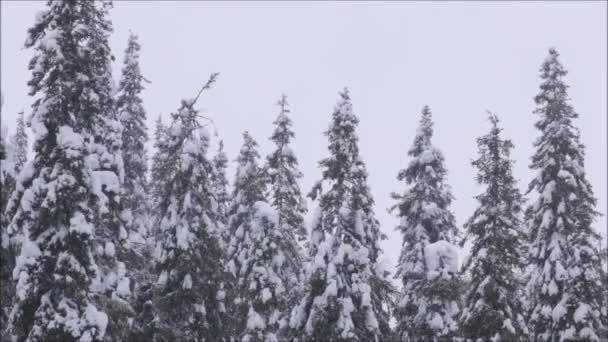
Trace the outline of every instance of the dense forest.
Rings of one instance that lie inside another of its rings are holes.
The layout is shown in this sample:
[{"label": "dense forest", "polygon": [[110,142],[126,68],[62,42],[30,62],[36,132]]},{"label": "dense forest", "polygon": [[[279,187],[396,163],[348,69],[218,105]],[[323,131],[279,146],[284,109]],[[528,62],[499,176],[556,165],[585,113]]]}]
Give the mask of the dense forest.
[{"label": "dense forest", "polygon": [[[366,166],[359,149],[358,120],[348,88],[339,91],[333,111],[328,108],[327,152],[319,161],[320,175],[312,189],[301,189],[297,152],[291,148],[295,133],[286,94],[279,98],[272,134],[273,150],[263,156],[254,137],[245,130],[239,155],[228,159],[219,136],[208,133],[211,122],[198,108],[222,76],[216,72],[190,97],[176,104],[169,123],[158,119],[152,133],[146,125],[147,114],[141,95],[148,83],[140,68],[140,45],[136,34],[129,36],[118,83],[112,74],[113,53],[108,42],[112,32],[111,1],[49,1],[28,31],[25,47],[34,53],[29,65],[31,109],[18,115],[13,136],[3,128],[0,150],[1,168],[1,341],[584,341],[608,340],[608,253],[593,220],[600,214],[585,172],[585,152],[576,123],[577,116],[563,79],[567,73],[554,47],[540,64],[539,92],[534,95],[537,136],[530,166],[536,175],[522,192],[513,174],[512,141],[504,136],[499,116],[489,111],[487,133],[477,138],[478,156],[471,162],[477,173],[471,175],[482,187],[475,210],[462,228],[455,222],[444,154],[433,144],[434,124],[431,107],[422,106],[418,129],[404,155],[408,167],[393,172],[403,186],[394,190],[391,212],[400,219],[398,227],[382,227],[376,217]],[[383,232],[397,228],[403,239],[394,275],[381,263]],[[468,242],[473,247],[465,260],[458,260],[458,248]],[[28,128],[34,132],[33,158],[28,161]],[[226,171],[232,159],[236,164],[235,178],[229,182]],[[154,148],[150,155],[145,146],[151,138]],[[307,208],[307,196],[316,206]],[[311,223],[304,219],[313,210]]]}]

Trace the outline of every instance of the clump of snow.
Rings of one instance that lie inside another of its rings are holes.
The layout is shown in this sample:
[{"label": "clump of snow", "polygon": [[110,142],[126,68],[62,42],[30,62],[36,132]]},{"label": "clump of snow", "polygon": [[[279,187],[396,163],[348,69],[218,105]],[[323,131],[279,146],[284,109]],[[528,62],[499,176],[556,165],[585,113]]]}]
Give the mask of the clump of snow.
[{"label": "clump of snow", "polygon": [[[88,326],[98,327],[97,338],[102,339],[105,334],[106,329],[108,322],[108,316],[104,313],[100,311],[92,304],[88,304],[85,310],[84,318],[87,324],[84,324],[85,327]],[[87,338],[86,334],[91,332],[87,331],[82,337],[81,335],[80,341],[88,341],[93,339],[91,338]]]},{"label": "clump of snow", "polygon": [[560,303],[558,303],[558,305],[552,310],[552,314],[553,322],[559,322],[561,318],[562,317],[567,313],[567,309]]},{"label": "clump of snow", "polygon": [[168,276],[167,271],[162,271],[158,278],[157,283],[157,284],[162,285],[166,284]]},{"label": "clump of snow", "polygon": [[510,332],[514,334],[516,333],[516,332],[513,326],[512,322],[510,318],[507,318],[503,323],[503,327],[509,331]]},{"label": "clump of snow", "polygon": [[255,330],[257,329],[262,330],[265,328],[265,324],[263,319],[251,306],[248,313],[247,328],[251,330]]},{"label": "clump of snow", "polygon": [[177,246],[182,249],[185,250],[189,249],[190,242],[192,235],[188,227],[189,226],[179,225],[176,228],[176,234]]},{"label": "clump of snow", "polygon": [[255,210],[255,214],[258,219],[265,218],[269,220],[271,222],[276,225],[278,224],[278,214],[276,210],[266,202],[262,201],[257,201],[254,205]]},{"label": "clump of snow", "polygon": [[272,298],[272,294],[270,290],[268,288],[264,288],[262,291],[262,302],[265,303],[271,298]]},{"label": "clump of snow", "polygon": [[447,277],[451,274],[457,273],[458,269],[458,248],[452,244],[444,240],[441,240],[427,245],[424,249],[426,264],[429,272],[427,276],[429,279],[433,279],[439,276]]},{"label": "clump of snow", "polygon": [[89,235],[93,233],[94,226],[89,222],[88,222],[84,215],[80,212],[75,212],[70,220],[70,229],[69,227],[70,232],[74,232],[83,234],[87,234]]},{"label": "clump of snow", "polygon": [[73,148],[75,149],[83,147],[83,140],[82,136],[78,133],[74,132],[71,126],[61,126],[58,128],[57,141],[58,145],[64,148]]},{"label": "clump of snow", "polygon": [[590,311],[589,309],[590,309],[589,305],[588,305],[584,303],[580,303],[574,314],[574,318],[575,322],[583,322],[587,316]]},{"label": "clump of snow", "polygon": [[184,278],[182,284],[182,288],[185,289],[191,289],[192,287],[192,279],[190,274],[188,272]]},{"label": "clump of snow", "polygon": [[106,242],[104,250],[105,255],[112,257],[115,255],[115,247],[113,243],[111,242]]},{"label": "clump of snow", "polygon": [[121,297],[125,298],[129,297],[130,293],[130,279],[126,277],[123,277],[118,283],[116,287],[116,294]]}]

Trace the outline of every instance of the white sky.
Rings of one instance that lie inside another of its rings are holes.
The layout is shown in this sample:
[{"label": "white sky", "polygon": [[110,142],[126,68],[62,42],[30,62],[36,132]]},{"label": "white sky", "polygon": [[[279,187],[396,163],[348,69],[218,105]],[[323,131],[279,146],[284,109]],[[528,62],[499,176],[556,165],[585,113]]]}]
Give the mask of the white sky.
[{"label": "white sky", "polygon": [[[376,201],[376,213],[389,240],[382,244],[391,264],[396,264],[402,237],[394,229],[398,220],[385,210],[394,203],[388,193],[404,189],[396,180],[397,171],[407,164],[406,152],[413,140],[423,104],[431,106],[435,122],[434,144],[444,151],[449,172],[448,179],[456,199],[452,207],[460,226],[473,213],[476,203],[473,197],[481,190],[474,182],[475,171],[470,164],[477,152],[475,139],[489,130],[485,110],[490,109],[501,117],[505,136],[514,141],[515,174],[523,192],[531,178],[529,159],[533,152],[532,142],[539,134],[534,128],[533,98],[538,92],[540,66],[550,46],[556,46],[569,73],[566,79],[574,107],[581,116],[576,123],[580,128],[583,143],[587,146],[586,171],[598,199],[598,210],[606,214],[607,164],[607,2],[491,2],[487,3],[351,2],[261,2],[257,3],[173,1],[116,1],[111,16],[115,31],[110,41],[117,60],[114,76],[118,79],[129,30],[139,35],[142,46],[141,65],[144,75],[153,82],[143,94],[151,136],[159,112],[167,123],[169,113],[178,107],[180,99],[193,97],[211,72],[222,73],[213,88],[198,101],[214,120],[230,159],[234,160],[242,141],[241,132],[248,129],[260,144],[263,156],[272,150],[269,139],[278,108],[275,104],[283,91],[289,96],[296,134],[293,146],[304,174],[301,187],[306,194],[321,175],[316,163],[327,155],[327,139],[321,134],[327,127],[340,89],[350,87],[355,112],[360,118],[359,132],[361,153],[369,171],[369,182]],[[0,2],[1,16],[1,89],[5,99],[2,121],[13,132],[16,113],[22,108],[29,110],[26,82],[30,75],[26,68],[32,53],[22,49],[27,30],[44,3],[8,1]],[[606,231],[606,219],[604,215],[595,223],[598,231]]]}]

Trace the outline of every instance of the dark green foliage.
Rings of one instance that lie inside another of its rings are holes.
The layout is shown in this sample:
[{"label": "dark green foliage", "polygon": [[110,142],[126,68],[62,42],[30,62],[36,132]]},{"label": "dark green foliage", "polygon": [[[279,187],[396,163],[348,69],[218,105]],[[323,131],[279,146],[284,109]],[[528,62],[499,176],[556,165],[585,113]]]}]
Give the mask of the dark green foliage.
[{"label": "dark green foliage", "polygon": [[463,265],[464,272],[470,272],[471,280],[467,287],[464,303],[463,313],[460,319],[461,336],[471,341],[481,338],[485,340],[496,339],[503,341],[521,341],[527,338],[521,297],[523,285],[515,272],[523,270],[522,259],[524,239],[522,232],[521,212],[523,200],[512,174],[513,162],[510,158],[510,152],[513,146],[510,140],[503,140],[500,135],[502,129],[498,126],[499,118],[489,112],[489,117],[492,127],[490,132],[477,140],[479,157],[471,163],[478,169],[477,182],[486,187],[484,192],[476,197],[479,204],[473,215],[466,223],[467,239],[473,242],[470,255]]},{"label": "dark green foliage", "polygon": [[601,261],[598,242],[601,238],[591,225],[598,214],[595,210],[596,201],[584,170],[584,146],[580,141],[579,132],[572,121],[579,116],[569,103],[566,85],[562,79],[567,73],[558,59],[559,55],[555,49],[551,49],[540,70],[542,81],[539,94],[534,98],[538,108],[533,112],[540,117],[535,125],[542,135],[533,143],[536,148],[530,167],[538,172],[530,184],[527,192],[536,194],[537,200],[526,209],[526,221],[531,241],[530,253],[531,263],[529,287],[531,302],[531,314],[529,322],[531,338],[538,341],[571,340],[581,339],[595,341],[600,339],[599,333],[605,329],[600,312],[606,292],[602,287],[600,271]]}]

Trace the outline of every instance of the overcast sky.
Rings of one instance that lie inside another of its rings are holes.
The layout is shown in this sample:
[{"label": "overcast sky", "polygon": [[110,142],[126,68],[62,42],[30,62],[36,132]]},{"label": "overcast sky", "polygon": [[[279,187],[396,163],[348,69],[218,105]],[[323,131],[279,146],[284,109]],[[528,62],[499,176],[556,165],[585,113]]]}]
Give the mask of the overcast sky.
[{"label": "overcast sky", "polygon": [[[182,98],[192,98],[211,72],[221,73],[215,86],[199,100],[199,105],[214,119],[219,136],[224,139],[229,158],[234,161],[242,140],[241,133],[248,129],[260,144],[263,156],[272,150],[269,139],[278,108],[275,104],[283,91],[289,96],[296,135],[293,146],[304,174],[301,186],[306,193],[321,175],[316,163],[327,155],[327,140],[323,133],[327,127],[340,90],[347,85],[350,89],[355,113],[360,119],[359,133],[361,153],[369,172],[369,182],[376,201],[376,213],[389,240],[383,244],[389,262],[394,265],[399,254],[402,236],[394,230],[398,220],[385,209],[394,204],[389,195],[392,191],[402,192],[404,186],[396,180],[397,172],[407,164],[406,151],[412,143],[423,104],[428,104],[433,112],[435,123],[434,144],[444,152],[455,199],[452,207],[460,227],[477,206],[473,197],[481,191],[474,181],[475,171],[470,164],[477,152],[475,139],[489,130],[485,109],[492,110],[501,117],[505,137],[514,141],[515,174],[523,192],[532,176],[528,166],[533,151],[532,142],[540,134],[534,129],[533,98],[538,92],[540,66],[550,46],[556,47],[569,74],[566,78],[573,106],[581,116],[577,122],[586,151],[586,172],[598,199],[598,210],[606,214],[607,164],[607,5],[605,1],[583,2],[490,2],[486,3],[350,2],[258,2],[116,1],[111,16],[115,30],[110,42],[117,60],[114,76],[118,79],[129,30],[139,35],[142,46],[141,65],[144,74],[151,82],[143,94],[151,135],[155,118],[161,114],[166,122]],[[22,49],[27,30],[44,3],[3,1],[1,6],[1,88],[5,101],[2,111],[2,124],[7,125],[12,133],[16,114],[21,108],[29,109],[26,83],[30,75],[26,68],[32,53]],[[597,231],[606,231],[606,216],[596,222]]]}]

